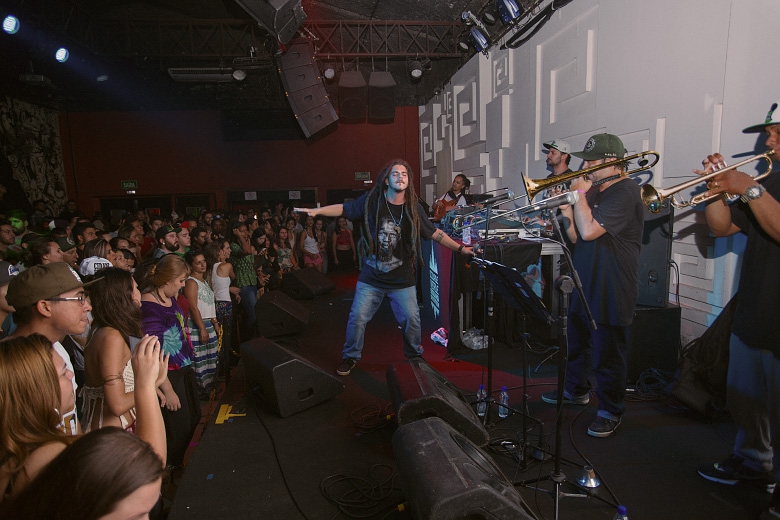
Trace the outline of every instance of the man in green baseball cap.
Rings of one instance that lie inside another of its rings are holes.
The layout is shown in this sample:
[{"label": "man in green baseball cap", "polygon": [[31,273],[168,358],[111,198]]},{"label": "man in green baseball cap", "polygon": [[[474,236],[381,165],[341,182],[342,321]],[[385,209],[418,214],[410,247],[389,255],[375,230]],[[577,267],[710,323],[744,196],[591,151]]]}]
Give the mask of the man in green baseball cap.
[{"label": "man in green baseball cap", "polygon": [[[581,280],[585,302],[576,291],[572,294],[567,323],[568,357],[563,398],[565,404],[585,405],[589,402],[591,369],[597,383],[595,393],[598,400],[598,414],[588,429],[588,434],[595,437],[609,437],[619,425],[625,409],[624,400],[627,369],[628,335],[638,295],[638,263],[643,231],[644,209],[638,184],[626,176],[619,176],[626,171],[626,164],[617,160],[625,157],[625,148],[621,139],[616,135],[604,133],[590,137],[581,152],[572,152],[573,156],[584,159],[583,168],[615,163],[592,172],[587,178],[579,177],[572,181],[570,190],[578,195],[572,206],[561,206],[564,224],[568,238],[575,244],[574,266]],[[558,392],[549,392],[542,395],[542,401],[558,404]],[[585,309],[584,303],[589,307],[596,325],[595,331]],[[594,186],[594,182],[612,177],[610,181]]]},{"label": "man in green baseball cap", "polygon": [[[727,485],[747,484],[773,491],[770,507],[759,518],[780,518],[780,467],[778,463],[780,428],[777,406],[780,395],[780,322],[776,317],[780,307],[780,275],[777,268],[780,262],[780,174],[773,172],[758,180],[752,175],[726,166],[725,158],[719,153],[713,153],[702,160],[702,169],[693,171],[702,175],[723,169],[719,175],[708,178],[707,196],[723,193],[740,196],[740,201],[731,204],[723,197],[715,197],[706,203],[704,215],[712,235],[719,237],[744,234],[746,241],[739,274],[736,302],[729,341],[729,358],[727,380],[727,407],[738,429],[730,454],[722,461],[700,465],[698,472],[705,479]],[[744,128],[743,133],[761,133],[766,152],[780,152],[780,100],[769,105],[769,110],[761,122]],[[764,169],[765,165],[761,161],[759,168]]]}]

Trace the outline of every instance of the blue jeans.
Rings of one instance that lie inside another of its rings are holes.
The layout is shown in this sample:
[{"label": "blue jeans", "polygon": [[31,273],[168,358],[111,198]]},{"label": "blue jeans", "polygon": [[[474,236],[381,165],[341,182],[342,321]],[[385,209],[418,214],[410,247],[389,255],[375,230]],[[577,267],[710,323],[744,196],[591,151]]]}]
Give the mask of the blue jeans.
[{"label": "blue jeans", "polygon": [[257,287],[249,285],[240,288],[240,296],[241,298],[240,305],[244,314],[244,319],[240,337],[241,343],[255,337],[256,333],[255,329],[256,323],[255,306],[257,302]]},{"label": "blue jeans", "polygon": [[727,407],[738,428],[733,452],[747,460],[743,463],[757,471],[771,471],[774,466],[775,475],[780,476],[780,361],[774,357],[772,352],[749,347],[736,336],[731,334],[729,348],[730,353],[727,380]]},{"label": "blue jeans", "polygon": [[345,344],[343,350],[343,358],[360,359],[364,343],[364,335],[366,326],[378,309],[385,296],[389,298],[395,318],[401,326],[403,335],[403,348],[404,354],[407,358],[422,355],[420,315],[415,286],[394,290],[381,289],[358,281],[348,321]]},{"label": "blue jeans", "polygon": [[624,400],[627,374],[627,356],[629,327],[614,326],[598,322],[596,331],[590,330],[588,318],[584,313],[570,313],[568,317],[568,351],[565,381],[565,393],[567,397],[584,395],[592,389],[588,377],[592,371],[597,382],[596,395],[599,407],[598,416],[613,420],[619,420],[625,410]]}]

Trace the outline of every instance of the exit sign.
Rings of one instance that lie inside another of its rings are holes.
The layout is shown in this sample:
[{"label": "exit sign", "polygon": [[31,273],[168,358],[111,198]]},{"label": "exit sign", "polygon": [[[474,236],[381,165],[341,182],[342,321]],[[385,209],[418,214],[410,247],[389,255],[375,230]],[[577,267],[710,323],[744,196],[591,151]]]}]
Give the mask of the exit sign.
[{"label": "exit sign", "polygon": [[354,173],[355,177],[355,180],[369,180],[370,178],[370,172],[356,172]]},{"label": "exit sign", "polygon": [[125,191],[132,191],[137,190],[137,181],[135,180],[125,180],[121,181],[121,189]]}]

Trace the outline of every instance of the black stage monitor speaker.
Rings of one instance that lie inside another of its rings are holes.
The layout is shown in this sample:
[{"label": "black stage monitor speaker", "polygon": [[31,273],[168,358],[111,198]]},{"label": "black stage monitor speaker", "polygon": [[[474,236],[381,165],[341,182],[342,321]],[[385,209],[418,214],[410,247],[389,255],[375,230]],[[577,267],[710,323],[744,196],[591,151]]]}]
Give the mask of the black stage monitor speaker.
[{"label": "black stage monitor speaker", "polygon": [[288,350],[265,338],[257,338],[241,344],[242,361],[247,382],[250,387],[256,387],[261,399],[281,417],[287,417],[330,399],[343,391],[345,385],[337,378],[329,374]]},{"label": "black stage monitor speaker", "polygon": [[259,334],[265,337],[273,337],[301,332],[305,330],[310,319],[311,311],[280,291],[268,291],[258,301],[255,307],[256,320]]},{"label": "black stage monitor speaker", "polygon": [[346,119],[354,121],[361,120],[365,120],[368,95],[367,92],[367,85],[363,74],[359,71],[343,71],[339,78],[338,90],[339,108],[340,117]]},{"label": "black stage monitor speaker", "polygon": [[335,122],[338,118],[325,90],[314,55],[314,48],[310,42],[293,44],[279,60],[280,74],[290,105],[301,128],[307,138]]},{"label": "black stage monitor speaker", "polygon": [[673,208],[669,205],[656,214],[650,212],[645,208],[645,216],[644,229],[639,261],[638,279],[639,289],[637,305],[660,307],[665,307],[668,302],[671,249],[673,230]]},{"label": "black stage monitor speaker", "polygon": [[653,368],[666,372],[674,373],[678,365],[678,358],[681,342],[680,336],[681,326],[681,307],[668,304],[665,308],[647,307],[639,307],[635,309],[633,320],[629,333],[629,345],[627,367],[627,380],[628,384],[634,384],[645,370]]},{"label": "black stage monitor speaker", "polygon": [[243,8],[254,19],[271,34],[276,36],[282,43],[287,44],[294,36],[306,18],[300,0],[236,0],[237,4]]},{"label": "black stage monitor speaker", "polygon": [[335,284],[325,275],[316,269],[311,267],[285,273],[282,282],[282,290],[287,294],[295,299],[310,299],[320,295],[325,294],[335,289]]},{"label": "black stage monitor speaker", "polygon": [[465,436],[438,417],[431,417],[400,426],[393,436],[392,445],[401,484],[413,518],[420,520],[488,519],[495,520],[514,520],[535,518],[515,487],[503,474],[491,458]]},{"label": "black stage monitor speaker", "polygon": [[480,447],[488,444],[490,436],[472,407],[457,387],[419,357],[406,362],[394,364],[388,367],[386,379],[399,426],[428,417],[439,417],[450,424]]},{"label": "black stage monitor speaker", "polygon": [[374,71],[370,73],[368,87],[368,116],[370,120],[376,120],[390,122],[394,121],[395,109],[395,93],[396,83],[391,73],[384,71]]}]

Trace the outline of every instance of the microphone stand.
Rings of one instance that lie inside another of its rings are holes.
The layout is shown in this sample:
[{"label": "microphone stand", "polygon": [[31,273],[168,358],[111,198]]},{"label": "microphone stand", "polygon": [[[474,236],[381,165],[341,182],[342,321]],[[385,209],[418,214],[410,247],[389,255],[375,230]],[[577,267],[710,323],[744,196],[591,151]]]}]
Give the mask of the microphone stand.
[{"label": "microphone stand", "polygon": [[[580,485],[576,482],[569,481],[561,470],[562,453],[562,414],[568,346],[567,328],[569,295],[575,285],[589,320],[592,330],[597,330],[596,325],[582,290],[582,285],[573,264],[570,253],[565,244],[562,232],[556,216],[553,220],[553,225],[559,238],[571,276],[562,276],[557,279],[555,284],[561,295],[559,346],[557,398],[554,464],[554,470],[546,477],[519,482],[519,486],[526,486],[531,483],[538,483],[545,480],[553,481],[554,488],[548,492],[554,497],[554,520],[559,520],[559,501],[561,497],[586,498],[593,497],[616,508],[616,504],[596,494],[594,490]],[[561,491],[561,486],[567,482],[579,489],[583,493],[565,493]],[[545,491],[539,488],[530,488]]]}]

